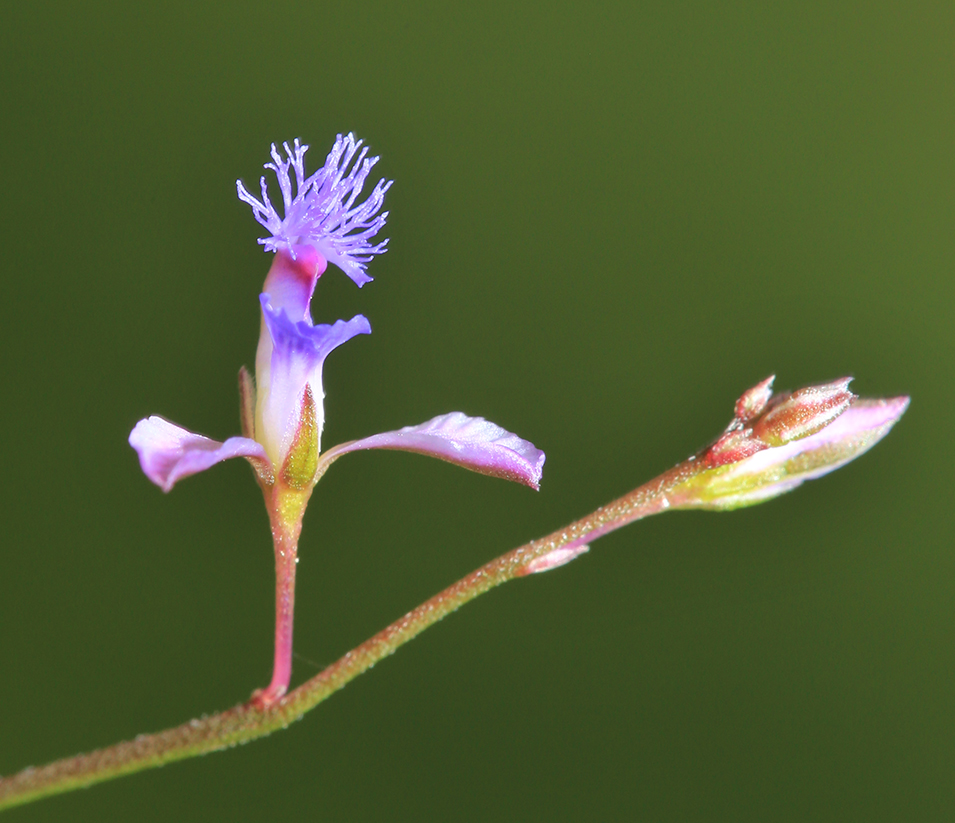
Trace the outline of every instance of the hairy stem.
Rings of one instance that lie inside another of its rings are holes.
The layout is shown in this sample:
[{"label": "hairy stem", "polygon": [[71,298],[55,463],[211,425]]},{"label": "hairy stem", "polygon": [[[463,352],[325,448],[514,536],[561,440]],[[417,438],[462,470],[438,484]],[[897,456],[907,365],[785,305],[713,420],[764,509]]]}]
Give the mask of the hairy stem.
[{"label": "hairy stem", "polygon": [[294,606],[298,543],[301,531],[302,518],[310,493],[290,490],[281,481],[270,485],[263,485],[266,508],[269,514],[274,545],[276,588],[276,612],[273,675],[269,686],[252,694],[252,701],[260,709],[265,709],[287,693],[292,671]]},{"label": "hairy stem", "polygon": [[253,700],[262,708],[269,706],[286,694],[291,679],[292,665],[292,648],[295,583],[297,560],[297,542],[293,537],[284,534],[276,536],[275,545],[276,579],[276,618],[273,675],[269,687],[253,695]]},{"label": "hairy stem", "polygon": [[[132,740],[0,778],[0,810],[10,807],[248,741],[286,727],[363,672],[438,621],[472,599],[509,580],[541,567],[528,565],[552,552],[576,548],[628,523],[685,501],[671,497],[675,489],[695,471],[689,460],[652,481],[562,529],[517,548],[483,566],[400,618],[284,697],[260,698],[279,683],[284,691],[290,669],[282,669],[286,646],[282,633],[281,604],[278,608],[276,667],[272,685],[245,704],[155,734],[141,735]],[[290,566],[291,581],[294,586],[294,554]],[[287,650],[291,652],[291,635],[289,627]]]}]

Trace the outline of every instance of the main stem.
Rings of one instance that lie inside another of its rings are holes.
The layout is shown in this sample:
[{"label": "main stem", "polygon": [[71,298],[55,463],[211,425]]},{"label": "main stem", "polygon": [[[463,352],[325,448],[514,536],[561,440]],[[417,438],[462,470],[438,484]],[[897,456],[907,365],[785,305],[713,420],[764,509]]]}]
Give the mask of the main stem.
[{"label": "main stem", "polygon": [[[0,780],[0,810],[150,768],[249,741],[288,725],[408,641],[467,602],[508,580],[527,574],[531,562],[558,550],[572,550],[628,523],[686,502],[681,495],[673,496],[679,485],[693,474],[694,465],[689,460],[652,481],[562,529],[517,548],[488,563],[400,618],[292,692],[267,702],[260,698],[281,683],[287,685],[291,667],[291,620],[286,633],[277,627],[276,668],[271,686],[245,704],[155,734],[141,735],[133,740],[23,771]],[[291,616],[295,551],[285,555],[289,568],[284,568],[289,610]]]}]

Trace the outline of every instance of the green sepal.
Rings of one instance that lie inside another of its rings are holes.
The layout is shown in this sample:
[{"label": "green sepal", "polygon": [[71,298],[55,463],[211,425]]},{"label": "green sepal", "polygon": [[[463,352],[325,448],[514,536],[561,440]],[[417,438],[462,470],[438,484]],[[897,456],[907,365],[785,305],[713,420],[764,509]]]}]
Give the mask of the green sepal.
[{"label": "green sepal", "polygon": [[306,385],[301,406],[299,425],[281,470],[281,475],[286,485],[293,489],[302,490],[308,489],[313,485],[318,463],[319,440],[314,401],[310,386]]}]

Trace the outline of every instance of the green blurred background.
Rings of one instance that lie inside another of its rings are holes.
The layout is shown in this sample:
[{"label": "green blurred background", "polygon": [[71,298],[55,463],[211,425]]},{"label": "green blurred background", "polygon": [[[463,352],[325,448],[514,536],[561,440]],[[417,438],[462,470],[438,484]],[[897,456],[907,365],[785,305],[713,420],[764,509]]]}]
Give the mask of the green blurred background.
[{"label": "green blurred background", "polygon": [[540,494],[408,454],[368,453],[341,460],[319,486],[304,525],[296,627],[296,683],[483,561],[571,520],[668,468],[720,432],[740,391],[775,371],[780,389],[854,373],[861,395],[912,394],[912,409],[882,445],[848,468],[767,505],[731,514],[677,513],[612,534],[570,567],[498,589],[425,634],[288,730],[256,743],[9,812],[16,821],[499,820],[945,820],[955,813],[955,561],[952,550],[953,266],[955,259],[955,6],[950,3],[327,3],[280,2],[136,7],[121,2],[9,4],[0,15],[3,293],[3,549],[0,560],[0,774],[168,726],[241,701],[270,677],[273,606],[272,555],[261,497],[245,464],[227,463],[163,495],[143,477],[125,437],[136,420],[153,412],[220,439],[238,432],[236,369],[254,360],[259,290],[270,259],[254,242],[261,232],[233,190],[237,176],[254,185],[271,141],[303,137],[318,165],[338,132],[353,130],[383,157],[376,171],[396,181],[388,197],[390,252],[370,266],[375,282],[360,291],[335,269],[322,278],[313,308],[317,322],[365,313],[375,332],[336,351],[326,366],[326,445],[459,410],[486,416],[540,445],[549,455]]}]

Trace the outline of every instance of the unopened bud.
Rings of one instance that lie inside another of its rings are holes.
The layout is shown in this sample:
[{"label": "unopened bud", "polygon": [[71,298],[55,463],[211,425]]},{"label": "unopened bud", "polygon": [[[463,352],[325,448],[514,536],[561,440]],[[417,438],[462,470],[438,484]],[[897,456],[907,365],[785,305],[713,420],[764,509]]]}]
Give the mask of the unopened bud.
[{"label": "unopened bud", "polygon": [[771,378],[748,390],[736,403],[734,419],[720,438],[692,459],[693,472],[668,495],[674,507],[718,509],[730,509],[759,503],[793,489],[806,480],[822,476],[861,455],[884,437],[907,409],[910,398],[872,399],[858,398],[847,390],[850,378],[805,388],[774,398],[770,397]]},{"label": "unopened bud", "polygon": [[830,424],[849,407],[856,396],[847,390],[852,378],[844,378],[835,382],[802,388],[778,399],[753,424],[753,436],[770,446],[779,446],[812,435]]}]

